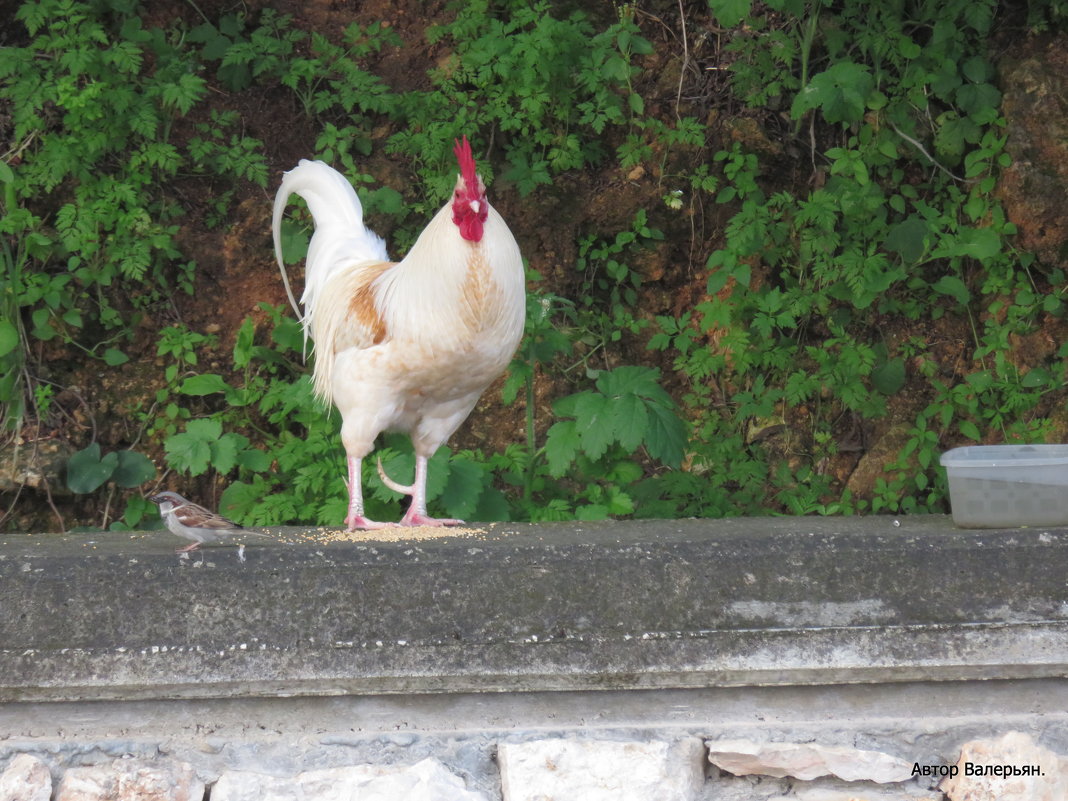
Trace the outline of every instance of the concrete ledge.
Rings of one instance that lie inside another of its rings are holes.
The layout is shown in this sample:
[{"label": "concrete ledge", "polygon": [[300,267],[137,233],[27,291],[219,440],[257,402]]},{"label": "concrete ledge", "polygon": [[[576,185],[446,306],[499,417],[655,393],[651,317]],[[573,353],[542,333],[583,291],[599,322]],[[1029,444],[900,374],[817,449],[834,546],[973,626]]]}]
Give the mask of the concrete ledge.
[{"label": "concrete ledge", "polygon": [[0,536],[0,701],[59,701],[397,694],[401,693],[602,690],[1049,678],[1068,676],[1068,529],[958,531],[946,517],[783,518],[486,526],[484,535],[403,541],[323,542],[322,533],[290,528],[269,532],[277,541],[250,541],[241,561],[236,547],[208,548],[203,558],[180,559],[172,550],[180,542],[167,533]]}]

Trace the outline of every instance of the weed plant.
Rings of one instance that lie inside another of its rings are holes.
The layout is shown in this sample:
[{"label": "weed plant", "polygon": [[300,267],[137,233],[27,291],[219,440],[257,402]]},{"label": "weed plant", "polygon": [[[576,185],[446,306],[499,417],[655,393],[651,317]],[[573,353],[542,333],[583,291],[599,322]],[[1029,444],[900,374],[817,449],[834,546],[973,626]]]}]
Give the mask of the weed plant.
[{"label": "weed plant", "polygon": [[[947,509],[937,453],[960,442],[1044,440],[1053,429],[1049,398],[1063,389],[1065,347],[1026,367],[1012,355],[1012,342],[1064,315],[1064,275],[1013,247],[1015,230],[995,197],[999,170],[1009,165],[994,66],[986,52],[1000,6],[991,0],[952,0],[939,4],[708,0],[730,59],[731,93],[753,116],[777,107],[789,118],[783,140],[810,164],[811,189],[784,188],[774,156],[719,144],[703,118],[649,113],[638,86],[653,45],[640,29],[650,18],[628,3],[607,20],[562,3],[468,0],[426,34],[448,52],[417,91],[398,91],[373,72],[376,59],[402,44],[388,25],[351,25],[337,36],[301,30],[277,12],[236,13],[165,28],[148,26],[134,0],[40,0],[19,6],[22,44],[0,48],[0,103],[10,114],[10,139],[0,164],[0,420],[7,432],[48,417],[55,388],[40,348],[56,346],[113,370],[128,361],[143,314],[194,288],[197,266],[178,247],[177,233],[191,210],[176,184],[192,182],[212,198],[205,224],[224,225],[239,187],[270,187],[264,148],[224,99],[259,86],[286,93],[318,133],[313,155],[340,167],[358,188],[369,215],[388,221],[401,252],[451,189],[450,141],[477,129],[491,158],[481,159],[486,179],[527,198],[565,174],[592,168],[646,169],[663,184],[663,206],[637,209],[624,230],[577,240],[574,293],[555,295],[531,269],[526,335],[503,387],[505,404],[525,403],[524,437],[500,453],[439,451],[430,472],[429,501],[447,516],[478,520],[932,511]],[[246,524],[336,523],[346,514],[337,416],[313,400],[299,324],[284,309],[264,306],[265,324],[246,320],[232,346],[176,323],[154,333],[162,374],[155,405],[141,414],[142,449],[161,453],[166,468],[194,480],[224,476],[223,511]],[[656,220],[685,211],[696,216],[702,203],[726,213],[723,236],[692,265],[706,291],[678,315],[646,315],[637,259],[664,240]],[[123,490],[127,505],[119,527],[145,524],[152,509],[132,488],[152,478],[151,462],[131,449],[104,452],[94,440],[70,461],[68,487],[78,493]],[[830,470],[849,428],[896,427],[902,440],[868,496],[855,498]],[[378,147],[409,167],[412,190],[403,197],[361,166]],[[967,356],[950,366],[925,332],[935,324],[969,332]],[[396,518],[398,498],[367,465],[368,514]],[[401,477],[413,469],[410,448],[401,437],[386,437],[380,450],[387,472]],[[308,224],[297,217],[284,224],[284,258],[296,263],[307,246]],[[1029,25],[1061,24],[1064,8],[1057,2],[1031,3]],[[539,381],[561,388],[546,415],[535,412]],[[204,370],[200,354],[228,349],[226,369]],[[671,377],[633,355],[647,343],[647,361],[672,364]]]}]

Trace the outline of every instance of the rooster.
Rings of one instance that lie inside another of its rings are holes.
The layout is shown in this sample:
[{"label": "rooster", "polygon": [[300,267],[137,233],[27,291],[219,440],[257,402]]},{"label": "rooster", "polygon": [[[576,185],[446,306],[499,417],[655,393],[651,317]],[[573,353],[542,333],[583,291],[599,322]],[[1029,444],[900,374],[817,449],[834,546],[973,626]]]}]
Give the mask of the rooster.
[{"label": "rooster", "polygon": [[[364,226],[361,204],[348,180],[323,162],[303,160],[284,176],[274,202],[273,235],[276,256],[289,299],[315,347],[313,382],[316,395],[337,406],[342,419],[341,438],[347,455],[349,503],[345,521],[349,530],[381,528],[390,525],[366,518],[361,481],[362,460],[372,452],[376,437],[385,430],[408,433],[416,453],[413,484],[400,485],[378,470],[386,485],[412,499],[399,525],[454,525],[464,521],[428,517],[426,505],[427,463],[467,417],[483,392],[510,362],[523,333],[525,309],[524,269],[520,250],[505,221],[489,203],[466,135],[454,148],[460,171],[451,200],[436,214],[401,261],[391,263],[383,240]],[[280,224],[289,198],[295,192],[305,200],[316,224],[306,259],[303,316],[296,304],[281,255]]]}]

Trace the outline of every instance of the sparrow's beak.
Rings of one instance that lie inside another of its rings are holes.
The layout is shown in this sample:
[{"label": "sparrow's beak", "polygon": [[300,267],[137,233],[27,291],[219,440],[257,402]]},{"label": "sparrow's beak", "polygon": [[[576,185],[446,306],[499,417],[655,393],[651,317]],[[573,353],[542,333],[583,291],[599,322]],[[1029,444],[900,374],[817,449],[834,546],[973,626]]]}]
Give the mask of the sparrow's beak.
[{"label": "sparrow's beak", "polygon": [[165,500],[161,496],[157,494],[158,495],[152,495],[147,497],[147,499],[154,503],[158,504]]}]

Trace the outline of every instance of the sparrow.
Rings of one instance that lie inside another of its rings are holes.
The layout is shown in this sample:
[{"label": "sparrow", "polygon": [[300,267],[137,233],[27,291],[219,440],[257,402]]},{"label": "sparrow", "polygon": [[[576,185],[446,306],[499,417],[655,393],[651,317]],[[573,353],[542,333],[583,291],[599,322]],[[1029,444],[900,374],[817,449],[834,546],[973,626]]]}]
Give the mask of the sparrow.
[{"label": "sparrow", "polygon": [[148,497],[149,500],[159,505],[161,517],[169,530],[177,536],[194,541],[190,545],[176,549],[176,553],[189,552],[197,549],[203,543],[217,541],[241,532],[255,533],[224,517],[186,499],[174,492],[164,491]]}]

